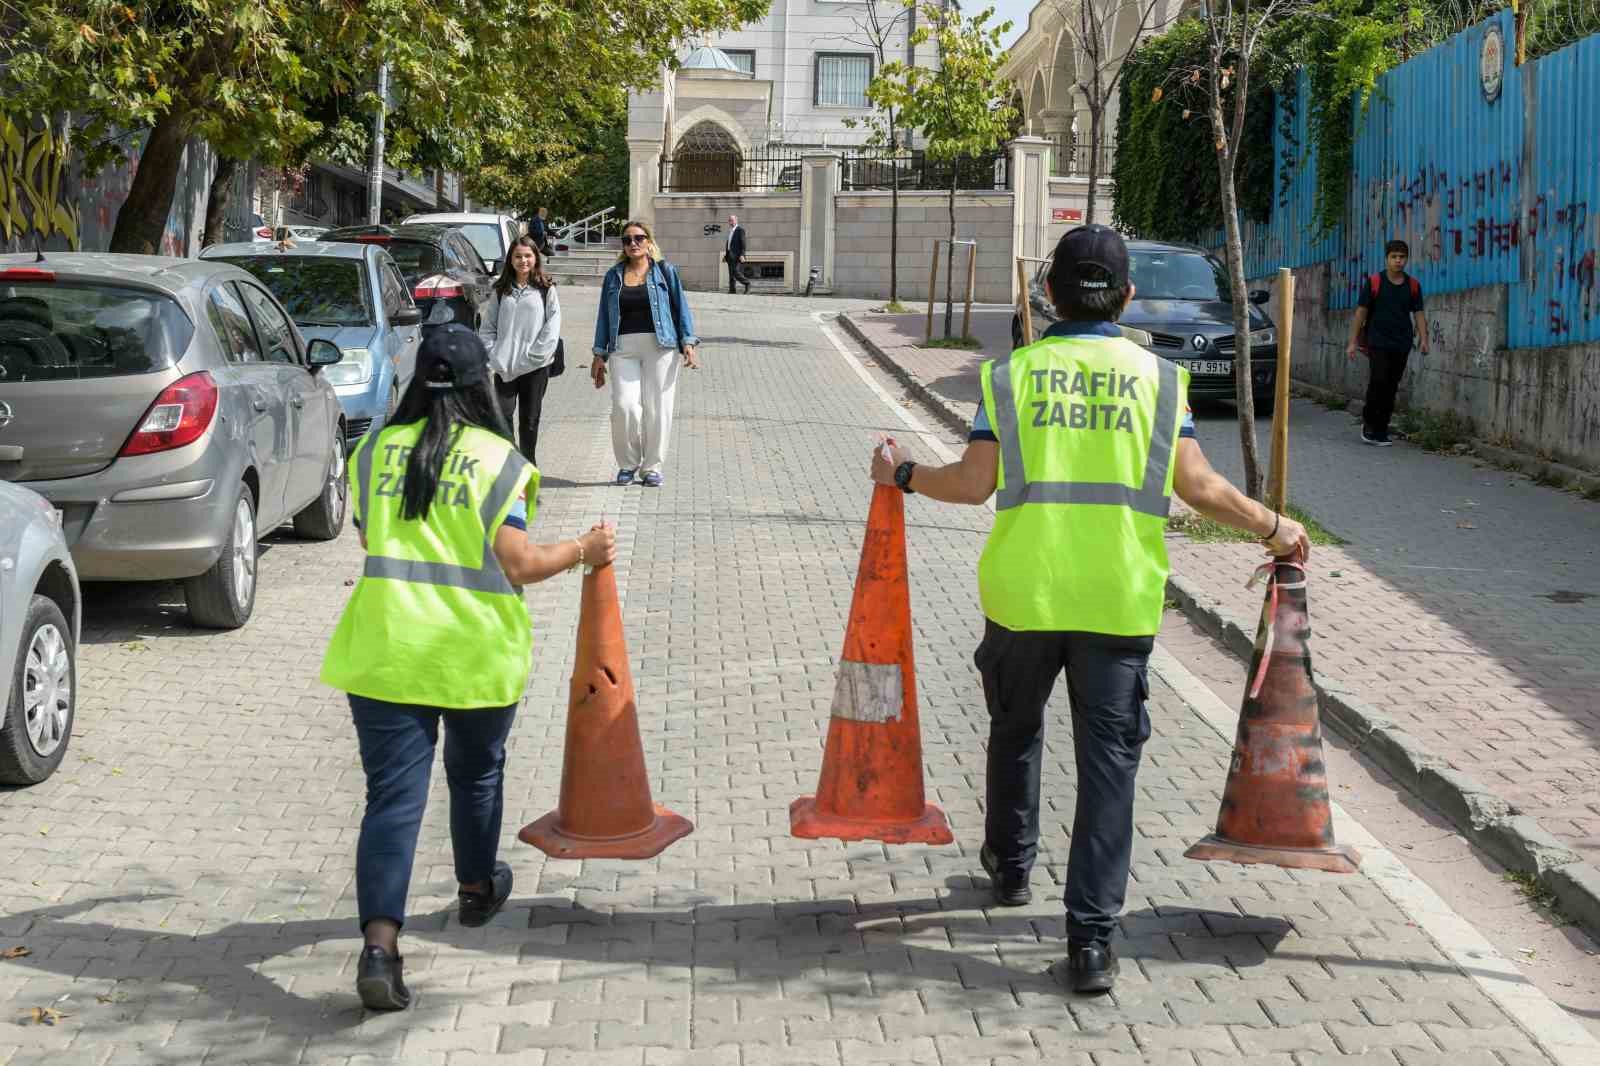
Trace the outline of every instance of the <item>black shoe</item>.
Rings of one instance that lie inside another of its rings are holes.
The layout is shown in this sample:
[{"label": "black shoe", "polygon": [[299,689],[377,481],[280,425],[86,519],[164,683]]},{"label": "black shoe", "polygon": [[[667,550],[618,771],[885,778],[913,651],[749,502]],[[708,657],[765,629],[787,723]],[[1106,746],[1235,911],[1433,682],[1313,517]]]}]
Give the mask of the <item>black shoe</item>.
[{"label": "black shoe", "polygon": [[1110,945],[1095,943],[1081,946],[1070,946],[1067,958],[1059,961],[1049,969],[1057,983],[1078,994],[1095,994],[1108,992],[1113,988],[1120,966]]},{"label": "black shoe", "polygon": [[496,862],[491,880],[492,892],[488,894],[464,891],[458,891],[459,911],[459,921],[462,926],[474,928],[486,925],[501,908],[509,897],[512,889],[513,872],[506,862]]},{"label": "black shoe", "polygon": [[360,955],[356,985],[361,1002],[369,1009],[390,1011],[407,1009],[411,1000],[411,995],[402,978],[403,962],[401,956],[390,956],[382,947],[366,946]]},{"label": "black shoe", "polygon": [[1391,443],[1386,434],[1380,434],[1363,427],[1361,434],[1363,442],[1369,445],[1384,447],[1390,446]]},{"label": "black shoe", "polygon": [[1024,906],[1030,903],[1032,898],[1031,888],[1026,875],[1019,879],[1015,877],[1004,877],[999,873],[997,857],[985,843],[980,849],[980,863],[990,879],[995,902],[1002,906],[1013,907]]},{"label": "black shoe", "polygon": [[748,284],[744,284],[744,294],[749,295],[751,291],[751,286]]}]

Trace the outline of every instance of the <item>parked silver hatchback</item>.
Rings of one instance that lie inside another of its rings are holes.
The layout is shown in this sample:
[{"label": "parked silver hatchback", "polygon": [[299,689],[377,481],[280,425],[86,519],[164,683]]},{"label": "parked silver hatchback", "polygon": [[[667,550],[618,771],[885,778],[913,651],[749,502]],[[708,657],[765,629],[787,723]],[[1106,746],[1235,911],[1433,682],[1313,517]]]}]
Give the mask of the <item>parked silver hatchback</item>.
[{"label": "parked silver hatchback", "polygon": [[258,537],[291,518],[299,535],[324,540],[339,536],[346,516],[345,441],[339,399],[319,371],[343,358],[338,348],[324,339],[307,344],[275,298],[243,269],[216,262],[117,254],[53,253],[44,256],[0,254],[0,479],[26,484],[61,510],[63,530],[82,580],[183,580],[191,620],[206,627],[237,628],[254,609]]}]

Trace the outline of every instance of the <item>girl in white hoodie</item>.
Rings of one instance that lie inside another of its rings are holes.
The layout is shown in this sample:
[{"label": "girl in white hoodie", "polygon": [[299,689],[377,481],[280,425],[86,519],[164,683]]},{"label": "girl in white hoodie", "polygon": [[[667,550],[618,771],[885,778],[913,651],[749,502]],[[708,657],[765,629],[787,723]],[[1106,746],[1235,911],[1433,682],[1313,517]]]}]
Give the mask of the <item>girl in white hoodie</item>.
[{"label": "girl in white hoodie", "polygon": [[537,467],[535,455],[542,404],[560,336],[561,315],[554,282],[543,271],[542,256],[531,237],[523,236],[512,242],[479,334],[489,352],[496,393],[508,421],[516,427],[520,453]]}]

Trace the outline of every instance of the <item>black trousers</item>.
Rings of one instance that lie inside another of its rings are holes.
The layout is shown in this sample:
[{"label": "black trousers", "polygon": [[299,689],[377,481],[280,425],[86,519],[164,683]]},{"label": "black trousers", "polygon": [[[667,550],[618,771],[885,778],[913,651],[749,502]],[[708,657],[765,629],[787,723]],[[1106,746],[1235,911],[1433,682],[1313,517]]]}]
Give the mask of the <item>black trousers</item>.
[{"label": "black trousers", "polygon": [[1364,426],[1371,434],[1387,434],[1393,413],[1398,389],[1406,371],[1410,350],[1371,348],[1370,353],[1369,381],[1363,415]]},{"label": "black trousers", "polygon": [[538,465],[535,456],[542,406],[549,380],[549,367],[547,366],[507,381],[495,375],[495,389],[502,408],[517,435],[519,451],[531,463]]},{"label": "black trousers", "polygon": [[730,294],[735,294],[737,285],[742,283],[748,290],[750,282],[742,263],[729,258],[728,262],[729,290]]},{"label": "black trousers", "polygon": [[991,720],[986,785],[986,842],[1003,869],[1027,876],[1038,850],[1045,707],[1059,674],[1065,669],[1072,717],[1077,792],[1065,891],[1069,943],[1107,942],[1125,900],[1132,845],[1135,780],[1143,745],[1150,735],[1147,666],[1154,637],[1122,637],[1080,632],[1021,632],[987,621],[985,635],[975,655]]}]

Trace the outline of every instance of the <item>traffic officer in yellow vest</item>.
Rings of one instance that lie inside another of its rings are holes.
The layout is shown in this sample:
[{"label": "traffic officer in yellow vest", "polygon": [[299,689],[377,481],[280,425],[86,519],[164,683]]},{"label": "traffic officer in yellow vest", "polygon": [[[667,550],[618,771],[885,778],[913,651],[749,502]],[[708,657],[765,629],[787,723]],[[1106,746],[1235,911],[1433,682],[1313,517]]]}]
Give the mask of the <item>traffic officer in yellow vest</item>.
[{"label": "traffic officer in yellow vest", "polygon": [[351,459],[349,477],[355,517],[367,555],[362,576],[338,623],[323,663],[322,681],[348,693],[367,782],[367,803],[355,856],[358,908],[365,941],[357,972],[357,995],[371,1009],[404,1009],[409,1001],[398,941],[441,719],[461,925],[482,926],[499,910],[511,893],[512,869],[496,859],[502,819],[505,743],[531,667],[532,631],[520,587],[584,565],[607,566],[614,559],[614,530],[604,523],[560,544],[536,545],[528,536],[540,474],[520,455],[490,385],[487,351],[473,330],[454,324],[431,329],[418,352],[414,378],[388,427],[364,439]]},{"label": "traffic officer in yellow vest", "polygon": [[1162,616],[1168,564],[1163,535],[1172,492],[1204,516],[1261,537],[1274,556],[1309,551],[1303,527],[1241,494],[1209,466],[1196,439],[1186,399],[1188,372],[1121,337],[1116,321],[1134,294],[1125,242],[1108,227],[1073,228],[1057,244],[1045,287],[1061,318],[1039,342],[982,365],[982,402],[960,461],[940,468],[916,465],[895,449],[874,450],[872,478],[940,501],[977,505],[994,495],[996,518],[977,570],[986,629],[975,656],[991,720],[987,768],[985,841],[979,855],[1000,906],[1030,903],[1029,874],[1037,853],[1044,710],[1058,675],[1066,670],[1075,744],[1077,797],[1066,883],[1068,956],[1051,968],[1057,981],[1076,992],[1108,992],[1118,971],[1111,940],[1125,897],[1132,842],[1135,779],[1142,746],[1149,736],[1147,663]]}]

